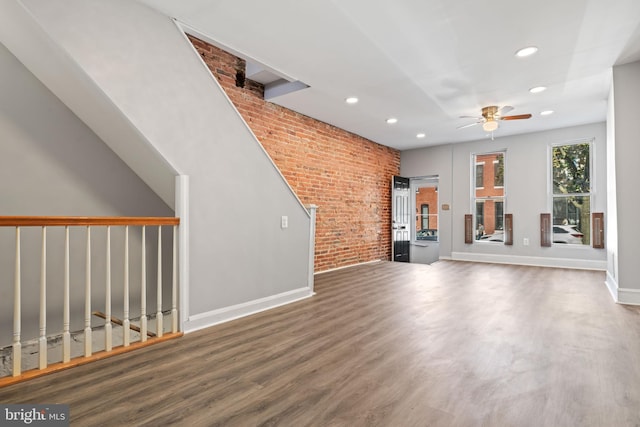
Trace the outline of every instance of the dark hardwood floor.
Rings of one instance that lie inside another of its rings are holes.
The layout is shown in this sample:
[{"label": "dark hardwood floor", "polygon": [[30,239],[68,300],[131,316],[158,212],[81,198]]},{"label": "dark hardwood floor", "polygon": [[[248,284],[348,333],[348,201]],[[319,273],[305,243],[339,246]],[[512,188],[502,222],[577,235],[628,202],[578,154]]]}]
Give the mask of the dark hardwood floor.
[{"label": "dark hardwood floor", "polygon": [[640,308],[614,304],[606,289],[602,272],[441,261],[430,266],[383,262],[316,275],[316,297],[187,335],[182,338],[31,381],[0,389],[0,403],[69,403],[72,426],[395,426],[640,426]]}]

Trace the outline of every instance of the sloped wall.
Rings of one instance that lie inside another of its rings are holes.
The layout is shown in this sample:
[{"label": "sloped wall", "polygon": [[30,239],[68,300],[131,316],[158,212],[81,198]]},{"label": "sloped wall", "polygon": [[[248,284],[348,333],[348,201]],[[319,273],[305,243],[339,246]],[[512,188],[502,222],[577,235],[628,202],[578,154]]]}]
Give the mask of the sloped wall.
[{"label": "sloped wall", "polygon": [[[142,136],[140,140],[126,141],[134,145],[147,141],[178,173],[189,177],[188,216],[180,219],[189,226],[189,282],[182,302],[186,309],[184,327],[188,331],[264,308],[310,295],[308,284],[309,233],[310,217],[183,34],[171,19],[135,2],[124,0],[101,1],[93,0],[28,0],[23,3],[54,44],[60,47],[66,60],[75,64]],[[64,87],[55,93],[65,103],[68,92]],[[288,216],[288,229],[281,228],[281,216]],[[99,117],[87,117],[84,121],[100,123]]]}]

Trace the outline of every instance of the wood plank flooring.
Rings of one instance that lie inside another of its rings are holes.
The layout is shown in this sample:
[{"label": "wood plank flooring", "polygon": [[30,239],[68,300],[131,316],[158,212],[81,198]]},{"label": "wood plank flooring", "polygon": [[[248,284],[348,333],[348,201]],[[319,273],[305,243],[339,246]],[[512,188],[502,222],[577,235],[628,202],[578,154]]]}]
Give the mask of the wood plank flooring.
[{"label": "wood plank flooring", "polygon": [[614,304],[606,289],[602,272],[440,261],[430,266],[383,262],[316,275],[316,297],[187,335],[182,338],[0,390],[0,403],[69,403],[72,426],[426,426],[640,426],[640,308]]}]

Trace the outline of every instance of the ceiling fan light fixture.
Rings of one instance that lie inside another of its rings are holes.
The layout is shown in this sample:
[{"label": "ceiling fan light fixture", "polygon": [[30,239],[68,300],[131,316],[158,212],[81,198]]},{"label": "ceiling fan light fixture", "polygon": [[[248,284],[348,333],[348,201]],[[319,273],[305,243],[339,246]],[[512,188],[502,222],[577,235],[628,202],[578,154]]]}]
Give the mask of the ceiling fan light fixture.
[{"label": "ceiling fan light fixture", "polygon": [[492,132],[498,129],[499,126],[497,121],[493,120],[487,120],[482,126],[484,131],[488,132]]},{"label": "ceiling fan light fixture", "polygon": [[534,54],[539,50],[536,46],[529,46],[518,50],[515,55],[518,57],[522,58],[530,56]]}]

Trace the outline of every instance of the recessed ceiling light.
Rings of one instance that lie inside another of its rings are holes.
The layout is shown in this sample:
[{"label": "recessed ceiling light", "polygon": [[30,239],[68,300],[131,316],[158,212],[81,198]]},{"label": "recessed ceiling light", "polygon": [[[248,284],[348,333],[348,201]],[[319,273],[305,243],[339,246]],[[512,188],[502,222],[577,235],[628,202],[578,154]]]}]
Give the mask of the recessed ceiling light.
[{"label": "recessed ceiling light", "polygon": [[539,93],[545,91],[547,88],[543,86],[537,86],[539,87],[534,87],[529,90],[531,94],[532,93],[534,94]]},{"label": "recessed ceiling light", "polygon": [[419,133],[415,136],[420,139],[422,138],[425,138],[426,136],[426,134],[424,133]]},{"label": "recessed ceiling light", "polygon": [[345,102],[348,104],[356,104],[358,102],[358,98],[356,97],[349,97],[345,99]]},{"label": "recessed ceiling light", "polygon": [[553,114],[555,112],[552,110],[545,110],[540,113],[540,115],[545,116]]},{"label": "recessed ceiling light", "polygon": [[532,55],[538,51],[538,48],[534,46],[530,46],[521,49],[517,51],[515,55],[518,57],[526,57]]},{"label": "recessed ceiling light", "polygon": [[398,122],[398,120],[399,119],[391,117],[393,118],[388,118],[386,121],[387,124],[394,124]]}]

